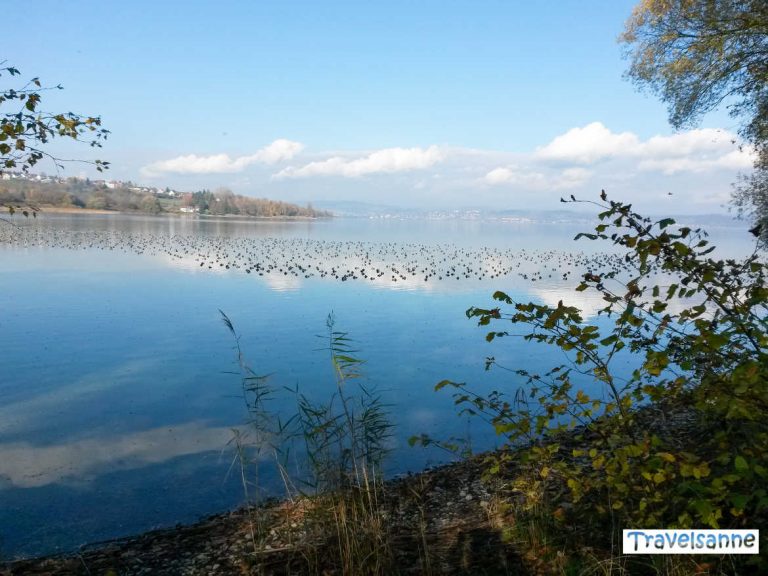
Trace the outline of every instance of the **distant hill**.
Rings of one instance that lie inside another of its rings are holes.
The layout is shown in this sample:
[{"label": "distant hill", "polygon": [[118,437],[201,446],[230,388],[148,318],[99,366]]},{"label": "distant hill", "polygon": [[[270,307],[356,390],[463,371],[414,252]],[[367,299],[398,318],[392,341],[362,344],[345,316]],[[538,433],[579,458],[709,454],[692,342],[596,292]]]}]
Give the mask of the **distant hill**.
[{"label": "distant hill", "polygon": [[351,217],[363,217],[378,216],[386,214],[395,214],[420,213],[421,211],[413,211],[389,205],[375,204],[356,201],[324,201],[313,201],[312,205],[319,209],[330,211],[336,216]]},{"label": "distant hill", "polygon": [[[514,209],[495,210],[484,208],[467,208],[450,210],[401,208],[396,206],[353,201],[315,201],[312,206],[331,211],[337,216],[357,218],[390,219],[473,220],[502,221],[541,223],[584,223],[591,224],[595,222],[594,213],[569,210],[536,210]],[[745,222],[737,220],[732,216],[724,214],[705,214],[703,215],[672,215],[679,224],[707,226],[745,226]],[[669,217],[665,214],[657,218]]]}]

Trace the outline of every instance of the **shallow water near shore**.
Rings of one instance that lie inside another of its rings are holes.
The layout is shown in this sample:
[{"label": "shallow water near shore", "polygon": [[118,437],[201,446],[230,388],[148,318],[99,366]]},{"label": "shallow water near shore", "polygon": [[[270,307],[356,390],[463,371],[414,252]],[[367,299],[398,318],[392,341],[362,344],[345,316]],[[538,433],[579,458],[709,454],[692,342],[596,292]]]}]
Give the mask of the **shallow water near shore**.
[{"label": "shallow water near shore", "polygon": [[[509,372],[484,369],[487,355],[506,366],[540,372],[563,361],[561,352],[509,338],[488,345],[482,328],[463,314],[469,306],[494,307],[490,294],[501,289],[518,299],[556,305],[559,300],[578,306],[591,321],[601,301],[573,290],[585,267],[608,261],[607,246],[587,241],[571,242],[577,232],[590,230],[590,225],[418,220],[239,221],[104,215],[44,215],[37,221],[19,221],[20,230],[3,230],[0,336],[4,362],[0,384],[0,550],[4,558],[71,550],[79,545],[184,522],[236,506],[244,497],[238,474],[231,471],[233,428],[243,429],[246,419],[232,338],[221,321],[220,309],[229,316],[242,337],[239,345],[256,373],[270,375],[274,386],[298,389],[317,400],[331,394],[335,386],[325,336],[327,315],[333,311],[337,329],[348,332],[365,363],[363,383],[380,391],[396,426],[387,473],[392,476],[446,460],[439,452],[407,447],[412,434],[468,438],[477,450],[495,447],[492,431],[455,415],[449,392],[434,393],[434,384],[444,379],[469,382],[480,391],[503,387],[511,396],[521,382]],[[728,256],[748,254],[753,246],[742,225],[712,231],[712,241]],[[260,478],[263,495],[281,495],[277,477]],[[275,409],[290,412],[290,395]]]}]

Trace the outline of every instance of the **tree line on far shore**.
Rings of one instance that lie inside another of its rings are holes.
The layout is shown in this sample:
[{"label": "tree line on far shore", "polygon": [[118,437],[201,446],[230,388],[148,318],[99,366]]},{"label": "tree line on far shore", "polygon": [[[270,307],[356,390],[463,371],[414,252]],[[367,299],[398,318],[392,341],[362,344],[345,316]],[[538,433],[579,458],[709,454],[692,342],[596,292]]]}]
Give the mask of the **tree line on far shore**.
[{"label": "tree line on far shore", "polygon": [[230,189],[222,188],[215,191],[205,190],[181,195],[180,203],[181,208],[191,209],[196,212],[213,215],[239,215],[257,217],[332,217],[331,212],[315,209],[309,204],[303,207],[296,204],[262,198],[257,198],[234,194]]},{"label": "tree line on far shore", "polygon": [[191,193],[155,194],[144,191],[127,183],[111,187],[102,182],[71,177],[66,179],[39,181],[28,179],[14,179],[0,181],[0,205],[69,208],[79,208],[126,212],[140,212],[152,214],[185,212],[214,215],[236,215],[256,217],[330,217],[331,213],[306,206],[269,199],[248,197],[236,194],[227,189],[219,189],[213,192],[206,190]]}]

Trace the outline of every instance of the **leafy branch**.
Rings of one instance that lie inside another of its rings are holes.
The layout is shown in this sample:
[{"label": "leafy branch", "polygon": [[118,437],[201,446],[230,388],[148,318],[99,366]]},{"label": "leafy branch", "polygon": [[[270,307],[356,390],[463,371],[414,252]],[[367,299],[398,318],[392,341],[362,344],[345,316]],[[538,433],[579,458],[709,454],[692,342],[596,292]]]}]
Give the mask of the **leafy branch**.
[{"label": "leafy branch", "polygon": [[[44,158],[52,161],[57,170],[64,168],[63,163],[77,161],[92,164],[100,172],[108,168],[110,163],[98,159],[91,161],[64,159],[55,156],[44,148],[55,138],[70,139],[94,147],[101,147],[110,132],[102,127],[101,117],[78,114],[73,112],[49,112],[41,109],[42,92],[64,89],[61,85],[51,86],[43,86],[39,78],[33,78],[19,88],[5,88],[0,91],[0,108],[13,110],[0,113],[0,173],[9,170],[17,170],[27,172]],[[20,71],[2,61],[0,65],[0,77],[14,78],[20,75]],[[39,209],[34,206],[21,206],[7,205],[11,215],[20,210],[26,217],[30,212],[34,216]]]}]

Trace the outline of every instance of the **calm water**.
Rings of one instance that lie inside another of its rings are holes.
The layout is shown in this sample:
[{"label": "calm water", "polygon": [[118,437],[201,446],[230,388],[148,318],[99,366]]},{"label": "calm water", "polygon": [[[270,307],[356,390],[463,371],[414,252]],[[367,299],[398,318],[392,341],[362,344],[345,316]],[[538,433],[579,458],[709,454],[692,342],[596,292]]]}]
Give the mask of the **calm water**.
[{"label": "calm water", "polygon": [[[242,335],[241,346],[257,373],[271,373],[274,386],[297,387],[316,399],[333,391],[333,373],[322,340],[327,314],[334,312],[338,329],[349,332],[365,362],[365,383],[381,391],[396,424],[389,475],[439,463],[442,455],[407,446],[407,437],[425,432],[438,437],[467,436],[477,450],[493,447],[496,440],[486,429],[455,417],[450,394],[433,392],[434,384],[445,378],[470,382],[480,391],[502,386],[512,394],[519,383],[506,372],[483,370],[488,355],[509,366],[541,371],[563,360],[558,352],[508,339],[486,344],[485,331],[463,315],[469,305],[490,306],[492,292],[501,289],[520,299],[578,304],[589,318],[601,304],[587,294],[573,292],[579,272],[602,247],[591,242],[571,243],[573,236],[588,226],[436,221],[337,220],[321,222],[248,222],[108,216],[46,216],[35,222],[21,222],[23,231],[5,231],[0,247],[0,348],[4,367],[0,373],[0,555],[30,555],[71,549],[83,544],[195,519],[236,506],[244,497],[236,475],[227,474],[234,455],[228,443],[245,418],[231,337],[222,323],[218,309],[226,312]],[[742,227],[713,230],[713,238],[729,256],[746,253],[752,246]],[[267,477],[264,490],[280,494]]]}]

